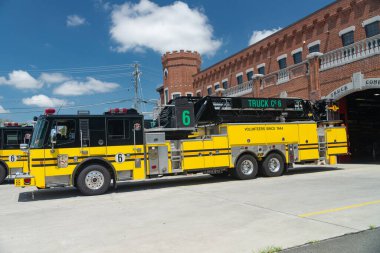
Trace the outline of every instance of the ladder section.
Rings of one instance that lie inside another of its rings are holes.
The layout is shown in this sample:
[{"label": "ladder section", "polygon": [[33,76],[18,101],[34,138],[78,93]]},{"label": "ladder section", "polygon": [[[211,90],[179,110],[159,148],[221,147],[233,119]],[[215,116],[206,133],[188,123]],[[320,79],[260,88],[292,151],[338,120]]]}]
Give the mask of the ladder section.
[{"label": "ladder section", "polygon": [[319,159],[322,160],[326,160],[326,150],[327,146],[326,142],[325,129],[320,127],[319,129],[318,127],[318,141]]},{"label": "ladder section", "polygon": [[171,152],[171,156],[172,172],[174,173],[178,173],[183,171],[182,168],[182,154],[180,145],[181,145],[180,141],[178,140],[172,140],[170,143]]}]

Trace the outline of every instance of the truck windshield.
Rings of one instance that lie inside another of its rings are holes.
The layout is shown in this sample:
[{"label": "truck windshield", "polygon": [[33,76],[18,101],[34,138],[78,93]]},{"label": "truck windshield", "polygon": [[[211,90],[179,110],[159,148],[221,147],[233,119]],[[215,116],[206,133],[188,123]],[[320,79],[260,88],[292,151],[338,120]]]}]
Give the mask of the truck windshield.
[{"label": "truck windshield", "polygon": [[31,148],[42,148],[48,125],[48,122],[44,119],[40,119],[38,120],[33,133],[31,142],[30,147]]}]

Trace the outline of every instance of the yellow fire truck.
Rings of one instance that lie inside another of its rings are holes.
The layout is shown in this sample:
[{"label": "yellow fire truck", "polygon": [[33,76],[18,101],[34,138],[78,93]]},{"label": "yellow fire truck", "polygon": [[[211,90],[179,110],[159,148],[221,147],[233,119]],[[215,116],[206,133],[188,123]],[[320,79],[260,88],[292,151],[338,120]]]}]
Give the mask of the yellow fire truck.
[{"label": "yellow fire truck", "polygon": [[10,177],[14,176],[19,173],[22,174],[24,166],[27,166],[27,155],[20,150],[20,144],[24,143],[28,143],[31,136],[33,128],[31,127],[21,127],[18,123],[12,122],[5,122],[4,127],[0,127],[0,184],[2,184],[8,176]]},{"label": "yellow fire truck", "polygon": [[80,114],[76,115],[54,115],[54,110],[48,110],[38,119],[28,152],[30,156],[30,164],[26,174],[16,176],[15,185],[19,187],[34,186],[41,188],[68,186],[76,186],[84,195],[94,195],[106,193],[112,183],[115,187],[117,182],[202,172],[214,175],[231,175],[238,179],[251,179],[256,177],[258,173],[268,177],[280,176],[295,163],[308,163],[321,161],[334,162],[337,155],[347,153],[346,129],[337,121],[332,119],[327,105],[317,107],[308,101],[297,99],[217,98],[213,97],[197,98],[180,97],[174,100],[162,110],[158,122],[158,127],[144,130],[144,119],[133,109],[115,109],[103,115]]}]

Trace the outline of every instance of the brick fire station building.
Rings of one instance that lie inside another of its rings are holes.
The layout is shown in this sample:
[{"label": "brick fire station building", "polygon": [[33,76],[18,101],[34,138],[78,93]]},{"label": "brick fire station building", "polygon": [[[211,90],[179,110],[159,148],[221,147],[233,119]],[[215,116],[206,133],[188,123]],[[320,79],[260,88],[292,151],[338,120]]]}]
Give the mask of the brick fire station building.
[{"label": "brick fire station building", "polygon": [[221,61],[205,69],[201,69],[201,57],[198,53],[189,51],[175,51],[166,53],[162,57],[163,75],[163,85],[157,88],[163,104],[178,96],[221,96],[268,97],[296,97],[313,100],[324,98],[330,98],[339,102],[341,117],[347,125],[350,144],[350,150],[352,154],[349,159],[353,162],[380,162],[380,0],[338,0],[260,41]]}]

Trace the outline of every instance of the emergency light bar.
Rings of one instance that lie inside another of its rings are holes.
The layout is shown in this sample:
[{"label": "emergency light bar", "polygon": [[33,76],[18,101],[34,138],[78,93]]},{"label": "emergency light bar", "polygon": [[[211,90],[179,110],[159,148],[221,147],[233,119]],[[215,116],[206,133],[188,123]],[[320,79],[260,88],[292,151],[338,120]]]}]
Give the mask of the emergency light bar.
[{"label": "emergency light bar", "polygon": [[126,108],[112,108],[114,109],[110,109],[109,112],[111,114],[126,114],[128,113],[128,109]]},{"label": "emergency light bar", "polygon": [[20,125],[16,122],[4,122],[4,126],[7,127],[18,126]]},{"label": "emergency light bar", "polygon": [[53,108],[48,108],[46,109],[45,110],[45,115],[53,115],[55,113],[55,109]]}]

